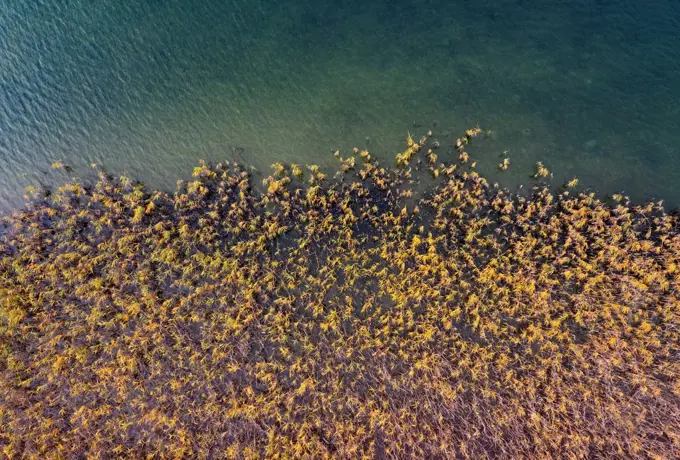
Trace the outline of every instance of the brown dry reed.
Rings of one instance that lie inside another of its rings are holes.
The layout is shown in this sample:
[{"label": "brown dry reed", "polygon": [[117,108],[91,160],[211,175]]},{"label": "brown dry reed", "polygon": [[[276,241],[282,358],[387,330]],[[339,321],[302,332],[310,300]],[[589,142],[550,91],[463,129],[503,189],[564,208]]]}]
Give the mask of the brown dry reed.
[{"label": "brown dry reed", "polygon": [[[8,458],[676,458],[680,457],[680,239],[677,216],[666,213],[659,202],[635,207],[619,194],[607,202],[585,192],[552,192],[539,182],[524,197],[490,185],[469,164],[468,143],[482,131],[472,128],[446,152],[431,137],[409,138],[393,169],[381,167],[364,149],[339,159],[341,174],[331,180],[315,166],[277,164],[261,189],[248,171],[234,164],[200,165],[175,194],[147,190],[128,178],[102,175],[92,187],[71,182],[48,194],[32,188],[26,207],[5,218],[0,244],[0,450]],[[429,170],[429,185],[419,192],[411,165],[417,157]],[[549,171],[539,162],[535,177],[546,177]]]}]

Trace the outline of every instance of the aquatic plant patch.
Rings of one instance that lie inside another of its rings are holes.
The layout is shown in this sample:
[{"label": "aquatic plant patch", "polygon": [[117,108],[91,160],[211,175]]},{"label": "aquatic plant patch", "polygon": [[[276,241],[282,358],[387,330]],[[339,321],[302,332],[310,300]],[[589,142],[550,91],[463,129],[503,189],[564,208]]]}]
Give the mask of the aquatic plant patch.
[{"label": "aquatic plant patch", "polygon": [[[634,457],[671,458],[680,456],[680,237],[677,216],[665,212],[661,203],[634,205],[621,196],[606,200],[578,190],[576,178],[555,192],[538,182],[523,196],[490,184],[476,172],[467,150],[482,130],[472,129],[455,141],[450,154],[429,135],[409,138],[394,167],[381,166],[367,151],[357,149],[340,160],[339,174],[329,177],[314,166],[276,164],[260,186],[248,170],[235,164],[200,165],[175,194],[146,190],[139,182],[102,173],[95,184],[70,183],[51,193],[31,188],[26,207],[4,218],[0,247],[0,448],[8,458],[153,457],[198,458],[532,458]],[[539,162],[533,181],[546,179],[550,172]],[[505,157],[499,167],[506,170],[511,162]],[[426,173],[428,186],[416,187]]]}]

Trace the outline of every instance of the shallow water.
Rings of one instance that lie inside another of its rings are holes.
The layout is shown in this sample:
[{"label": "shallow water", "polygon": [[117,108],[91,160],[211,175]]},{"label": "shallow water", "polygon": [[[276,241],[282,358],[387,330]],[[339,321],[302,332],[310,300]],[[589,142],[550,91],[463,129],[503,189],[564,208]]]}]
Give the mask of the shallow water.
[{"label": "shallow water", "polygon": [[[554,184],[577,175],[583,185],[604,193],[623,191],[636,200],[662,198],[672,206],[680,205],[680,3],[671,0],[641,1],[424,1],[363,2],[359,1],[161,0],[142,2],[5,0],[0,7],[0,209],[19,206],[24,185],[64,181],[64,173],[51,170],[50,163],[59,159],[83,175],[94,162],[115,173],[127,173],[154,187],[172,188],[177,178],[187,178],[198,159],[217,161],[236,157],[263,170],[274,161],[334,164],[330,149],[362,146],[386,161],[400,149],[408,130],[420,134],[431,127],[444,145],[466,128],[478,124],[494,133],[474,150],[482,171],[510,187],[527,181],[538,159],[555,173]],[[511,170],[501,174],[494,171],[501,151],[510,150]]]}]

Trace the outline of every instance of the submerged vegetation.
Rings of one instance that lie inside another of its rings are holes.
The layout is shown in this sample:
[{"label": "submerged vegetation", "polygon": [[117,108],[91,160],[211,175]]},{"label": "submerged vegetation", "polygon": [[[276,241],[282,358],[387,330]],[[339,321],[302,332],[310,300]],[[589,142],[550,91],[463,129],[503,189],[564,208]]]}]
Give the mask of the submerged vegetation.
[{"label": "submerged vegetation", "polygon": [[[620,196],[609,202],[572,189],[552,192],[540,182],[523,197],[491,185],[473,169],[466,148],[481,131],[474,128],[458,139],[448,155],[432,137],[409,138],[395,168],[384,168],[366,151],[357,149],[349,158],[339,158],[342,173],[330,179],[314,166],[276,164],[261,190],[247,170],[232,164],[200,165],[175,194],[148,191],[128,178],[102,175],[95,185],[66,184],[48,196],[34,189],[25,208],[6,218],[0,244],[0,447],[6,457],[147,456],[199,458],[343,458],[626,457],[677,458],[680,454],[680,236],[677,216],[666,213],[659,202],[636,207]],[[429,169],[428,186],[420,186],[411,165],[416,161]],[[537,180],[550,174],[540,162],[535,173]]]}]

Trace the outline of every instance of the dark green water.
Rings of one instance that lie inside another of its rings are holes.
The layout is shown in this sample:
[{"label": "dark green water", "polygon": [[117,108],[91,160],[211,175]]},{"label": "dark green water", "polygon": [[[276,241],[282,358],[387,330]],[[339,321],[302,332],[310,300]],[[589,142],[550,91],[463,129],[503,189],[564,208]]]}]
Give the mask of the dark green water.
[{"label": "dark green water", "polygon": [[[215,161],[232,158],[232,149],[243,148],[242,160],[262,169],[274,161],[333,164],[330,148],[368,147],[378,158],[389,159],[398,151],[408,130],[421,134],[431,126],[443,142],[476,123],[495,133],[476,150],[482,170],[509,187],[525,181],[539,159],[555,172],[555,184],[577,175],[582,184],[604,193],[623,190],[634,199],[664,198],[672,206],[680,205],[680,2],[673,0],[476,1],[365,1],[158,0],[141,2],[65,0],[4,0],[0,6],[0,208],[20,205],[24,185],[65,180],[48,166],[57,159],[74,166],[76,172],[87,170],[93,161],[116,173],[128,173],[154,187],[172,188],[176,179],[187,177],[199,158]],[[493,171],[502,150],[511,150],[511,170],[498,176]]]}]

